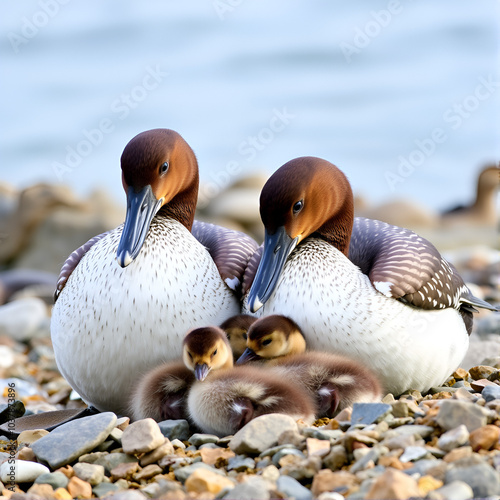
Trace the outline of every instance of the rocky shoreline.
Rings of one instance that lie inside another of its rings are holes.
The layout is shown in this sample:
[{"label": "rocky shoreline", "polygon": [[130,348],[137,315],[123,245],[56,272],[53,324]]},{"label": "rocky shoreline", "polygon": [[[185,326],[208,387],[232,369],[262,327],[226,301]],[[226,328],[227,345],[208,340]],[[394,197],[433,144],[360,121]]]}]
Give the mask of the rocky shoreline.
[{"label": "rocky shoreline", "polygon": [[[22,432],[16,440],[0,434],[0,500],[93,498],[134,499],[263,499],[280,498],[340,500],[427,498],[431,500],[483,498],[500,498],[500,319],[498,314],[483,312],[475,316],[470,348],[462,365],[442,387],[434,388],[427,396],[412,391],[395,398],[388,394],[380,403],[358,404],[331,420],[322,418],[311,427],[283,415],[264,415],[246,425],[235,436],[222,438],[196,433],[185,420],[156,423],[149,419],[133,422],[108,412],[69,422],[50,432],[43,430]],[[67,255],[88,238],[123,221],[123,211],[98,194],[87,200],[77,200],[65,190],[46,186],[11,194],[0,188],[0,210],[4,212],[2,231],[16,236],[0,249],[0,257],[4,270],[0,276],[0,318],[0,424],[23,414],[86,407],[57,370],[49,331],[54,276]],[[446,255],[469,283],[474,283],[474,293],[487,300],[499,303],[499,253],[486,246],[464,249],[458,244]],[[260,226],[257,207],[231,214],[223,208],[232,204],[226,199],[257,199],[263,179],[258,177],[237,183],[201,209],[198,218],[249,232],[259,239]],[[28,265],[38,270],[29,274]]]}]

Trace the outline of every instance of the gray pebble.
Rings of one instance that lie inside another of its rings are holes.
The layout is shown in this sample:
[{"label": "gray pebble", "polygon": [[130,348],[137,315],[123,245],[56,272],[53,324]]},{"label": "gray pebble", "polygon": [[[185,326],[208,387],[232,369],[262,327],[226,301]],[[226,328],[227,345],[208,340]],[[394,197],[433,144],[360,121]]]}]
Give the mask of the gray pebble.
[{"label": "gray pebble", "polygon": [[68,422],[55,429],[49,434],[34,442],[31,447],[35,455],[40,459],[50,464],[53,469],[56,469],[78,459],[82,455],[92,450],[97,446],[106,440],[114,426],[117,418],[115,414],[111,412],[105,412],[99,414],[86,417]]},{"label": "gray pebble", "polygon": [[469,432],[464,424],[462,424],[457,427],[446,432],[440,436],[437,443],[439,448],[443,450],[448,452],[467,443],[469,438]]},{"label": "gray pebble", "polygon": [[408,446],[400,457],[399,459],[402,463],[416,461],[423,459],[429,454],[427,449],[422,446]]},{"label": "gray pebble", "polygon": [[75,474],[78,478],[88,482],[93,486],[100,484],[104,479],[105,470],[103,466],[96,464],[91,464],[82,462],[80,463],[76,463],[73,467]]},{"label": "gray pebble", "polygon": [[196,433],[189,437],[188,442],[194,446],[198,447],[201,445],[209,443],[216,443],[219,441],[219,437],[215,435],[210,434],[206,434]]},{"label": "gray pebble", "polygon": [[[354,463],[350,470],[351,473],[355,473],[359,471],[364,470],[367,465],[372,461],[375,463],[377,462],[380,456],[382,451],[380,446],[376,446],[371,449],[362,457]],[[386,453],[388,449],[384,447]]]},{"label": "gray pebble", "polygon": [[234,470],[237,472],[243,472],[248,469],[255,469],[255,461],[251,458],[244,455],[239,455],[232,457],[228,461],[227,471]]},{"label": "gray pebble", "polygon": [[284,494],[286,498],[293,498],[296,500],[312,500],[312,494],[310,490],[306,488],[302,485],[296,480],[291,477],[287,476],[280,476],[276,482],[276,486],[279,491]]},{"label": "gray pebble", "polygon": [[92,462],[97,465],[102,465],[107,473],[108,473],[118,465],[122,463],[138,462],[138,459],[130,455],[123,453],[112,453],[103,456]]},{"label": "gray pebble", "polygon": [[486,402],[489,402],[495,400],[500,400],[500,385],[497,385],[493,386],[486,386],[481,393],[482,397],[484,398]]},{"label": "gray pebble", "polygon": [[223,497],[226,500],[253,500],[257,499],[262,500],[267,500],[271,498],[270,486],[268,482],[257,476],[248,477],[248,480],[243,483],[239,483]]},{"label": "gray pebble", "polygon": [[38,476],[34,483],[47,484],[52,486],[54,490],[61,487],[65,489],[69,481],[69,480],[63,473],[59,472],[53,472],[44,474]]},{"label": "gray pebble", "polygon": [[442,401],[436,420],[436,421],[443,429],[447,430],[454,429],[463,423],[471,433],[474,430],[487,424],[487,418],[485,413],[482,408],[470,402],[449,399]]},{"label": "gray pebble", "polygon": [[100,498],[103,497],[109,493],[118,491],[120,489],[118,485],[114,483],[112,483],[103,482],[98,485],[93,487],[92,490],[96,497]]},{"label": "gray pebble", "polygon": [[326,467],[334,471],[339,469],[347,463],[347,454],[344,446],[340,445],[334,445],[331,449],[328,455],[323,458],[323,462]]},{"label": "gray pebble", "polygon": [[367,425],[381,421],[386,416],[391,412],[392,408],[391,404],[377,403],[354,403],[351,418],[351,424],[353,425],[362,424]]},{"label": "gray pebble", "polygon": [[472,488],[474,496],[475,497],[483,498],[500,494],[500,478],[498,472],[494,470],[491,466],[484,462],[468,467],[456,467],[447,471],[445,476],[446,484],[456,481],[462,481],[466,483]]},{"label": "gray pebble", "polygon": [[196,463],[177,468],[174,472],[176,479],[181,482],[184,483],[187,478],[197,469],[206,469],[224,476],[224,473],[220,470],[210,466],[202,462],[198,462]]},{"label": "gray pebble", "polygon": [[421,438],[425,438],[434,432],[434,428],[430,426],[422,425],[403,425],[395,429],[391,429],[384,433],[384,439],[390,439],[397,436],[408,435],[420,436]]},{"label": "gray pebble", "polygon": [[182,419],[177,420],[166,420],[158,423],[158,424],[163,435],[172,441],[174,439],[178,439],[181,441],[185,441],[189,438],[191,434],[188,421]]},{"label": "gray pebble", "polygon": [[273,455],[272,459],[272,463],[277,467],[279,466],[279,460],[283,457],[287,455],[294,455],[299,457],[300,458],[305,458],[305,455],[300,451],[295,448],[291,448],[287,447],[282,449]]}]

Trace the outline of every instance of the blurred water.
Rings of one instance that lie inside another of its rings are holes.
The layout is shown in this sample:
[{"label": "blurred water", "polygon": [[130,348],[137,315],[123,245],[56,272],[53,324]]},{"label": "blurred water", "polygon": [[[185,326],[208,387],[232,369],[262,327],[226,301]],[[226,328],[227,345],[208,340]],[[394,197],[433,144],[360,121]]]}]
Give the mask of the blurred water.
[{"label": "blurred water", "polygon": [[[364,0],[350,3],[330,0],[297,1],[231,0],[163,2],[47,0],[3,3],[0,44],[2,117],[0,180],[22,187],[36,181],[67,182],[82,194],[97,186],[109,189],[116,199],[123,200],[118,160],[125,144],[138,132],[155,127],[170,127],[181,133],[197,153],[202,180],[220,188],[229,180],[261,169],[269,173],[293,157],[305,155],[321,156],[339,165],[348,175],[356,191],[375,203],[394,197],[415,199],[436,209],[471,200],[475,190],[475,176],[484,162],[499,159],[499,145],[498,2],[454,0],[406,2]],[[68,158],[68,151],[80,151],[82,159]],[[413,164],[401,171],[402,156]]]}]

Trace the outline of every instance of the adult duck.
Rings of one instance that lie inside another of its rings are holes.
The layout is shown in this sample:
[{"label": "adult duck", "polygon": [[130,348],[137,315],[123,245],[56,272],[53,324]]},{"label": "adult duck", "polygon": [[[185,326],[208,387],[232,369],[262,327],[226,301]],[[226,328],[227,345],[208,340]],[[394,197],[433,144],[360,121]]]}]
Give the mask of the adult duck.
[{"label": "adult duck", "polygon": [[126,412],[128,396],[138,376],[164,361],[180,358],[184,333],[191,328],[208,324],[218,324],[241,311],[235,292],[248,259],[258,245],[244,234],[209,224],[193,223],[199,183],[198,165],[193,150],[178,133],[167,129],[157,129],[140,133],[127,144],[121,158],[122,181],[127,197],[127,210],[125,224],[92,239],[73,253],[63,266],[56,290],[56,302],[52,312],[51,332],[57,364],[62,374],[86,402],[101,410],[110,410],[120,413]]},{"label": "adult duck", "polygon": [[360,361],[375,372],[387,391],[398,394],[408,389],[424,391],[443,382],[461,362],[467,350],[474,307],[496,308],[473,296],[453,266],[443,259],[435,247],[428,241],[409,230],[374,220],[359,218],[354,219],[352,190],[346,177],[337,167],[325,160],[313,157],[301,157],[288,162],[274,173],[263,188],[260,199],[260,214],[265,227],[265,237],[261,259],[258,251],[250,260],[244,282],[246,288],[251,287],[244,301],[243,312],[253,312],[260,316],[279,314],[287,316],[301,326],[310,349],[339,353]]}]

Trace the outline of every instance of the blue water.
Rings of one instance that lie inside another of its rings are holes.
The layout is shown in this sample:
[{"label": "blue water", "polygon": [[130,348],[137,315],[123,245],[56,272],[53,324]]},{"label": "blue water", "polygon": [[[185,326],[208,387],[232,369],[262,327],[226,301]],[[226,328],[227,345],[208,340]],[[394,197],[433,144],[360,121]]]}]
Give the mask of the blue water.
[{"label": "blue water", "polygon": [[301,1],[228,0],[183,2],[150,1],[40,0],[3,3],[0,24],[2,122],[0,180],[22,187],[38,181],[66,182],[83,195],[98,185],[110,191],[116,200],[123,200],[118,160],[125,144],[139,131],[159,127],[173,128],[183,135],[197,153],[202,179],[215,194],[229,181],[258,170],[270,173],[293,157],[305,155],[322,156],[344,169],[356,192],[375,204],[394,197],[412,199],[437,209],[472,199],[476,176],[483,164],[499,158],[500,77],[498,73],[499,7],[498,1],[426,0],[410,2],[367,0],[352,2],[325,0]]}]

